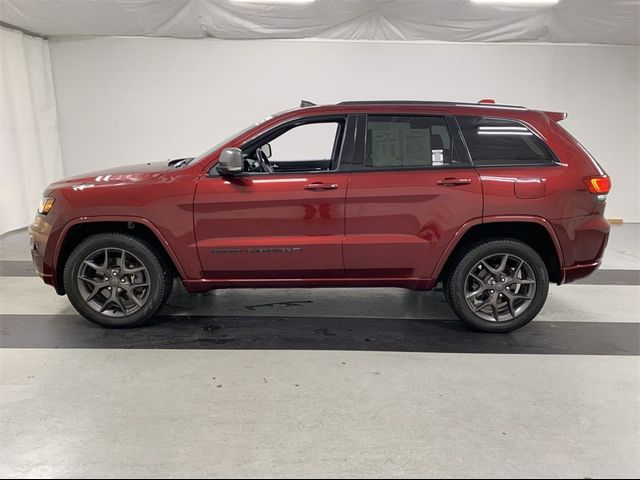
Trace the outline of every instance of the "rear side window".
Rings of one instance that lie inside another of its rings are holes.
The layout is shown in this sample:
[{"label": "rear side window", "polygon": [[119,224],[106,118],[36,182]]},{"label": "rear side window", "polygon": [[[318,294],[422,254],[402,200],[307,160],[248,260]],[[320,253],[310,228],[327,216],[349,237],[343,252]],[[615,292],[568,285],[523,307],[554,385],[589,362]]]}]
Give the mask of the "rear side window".
[{"label": "rear side window", "polygon": [[479,117],[462,116],[456,117],[463,134],[473,162],[475,166],[531,165],[550,164],[554,163],[554,158],[548,146],[536,135],[530,129],[518,122],[510,120]]},{"label": "rear side window", "polygon": [[452,140],[444,117],[432,116],[393,116],[369,115],[367,119],[366,142],[364,160],[364,164],[353,167],[364,169],[411,169],[450,166],[452,156]]}]

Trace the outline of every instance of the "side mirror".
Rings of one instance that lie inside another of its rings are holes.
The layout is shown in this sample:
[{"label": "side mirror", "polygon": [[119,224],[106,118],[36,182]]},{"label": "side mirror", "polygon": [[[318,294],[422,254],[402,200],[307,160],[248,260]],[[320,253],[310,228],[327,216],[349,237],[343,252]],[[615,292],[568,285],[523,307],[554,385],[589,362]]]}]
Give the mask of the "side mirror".
[{"label": "side mirror", "polygon": [[262,152],[264,153],[267,158],[270,158],[272,155],[272,151],[269,142],[261,147]]},{"label": "side mirror", "polygon": [[225,148],[221,154],[216,169],[222,175],[237,175],[243,172],[243,164],[242,151],[238,148]]}]

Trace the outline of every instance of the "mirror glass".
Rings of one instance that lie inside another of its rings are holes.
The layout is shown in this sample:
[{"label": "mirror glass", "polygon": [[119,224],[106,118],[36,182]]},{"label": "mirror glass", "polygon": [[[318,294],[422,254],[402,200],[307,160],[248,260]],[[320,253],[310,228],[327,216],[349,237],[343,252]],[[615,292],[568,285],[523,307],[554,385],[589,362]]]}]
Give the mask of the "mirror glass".
[{"label": "mirror glass", "polygon": [[268,159],[269,158],[273,155],[272,154],[271,145],[268,143],[261,147],[261,149]]}]

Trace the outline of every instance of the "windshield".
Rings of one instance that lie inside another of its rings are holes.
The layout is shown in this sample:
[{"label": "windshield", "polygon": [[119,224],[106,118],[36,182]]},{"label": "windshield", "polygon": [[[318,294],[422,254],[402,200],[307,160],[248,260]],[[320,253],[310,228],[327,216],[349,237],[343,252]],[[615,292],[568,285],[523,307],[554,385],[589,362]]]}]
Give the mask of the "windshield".
[{"label": "windshield", "polygon": [[189,162],[190,163],[199,161],[209,155],[229,142],[235,138],[240,136],[244,134],[255,127],[273,118],[272,116],[269,116],[264,119],[260,121],[250,125],[242,130],[233,134],[209,149],[203,153],[199,155]]}]

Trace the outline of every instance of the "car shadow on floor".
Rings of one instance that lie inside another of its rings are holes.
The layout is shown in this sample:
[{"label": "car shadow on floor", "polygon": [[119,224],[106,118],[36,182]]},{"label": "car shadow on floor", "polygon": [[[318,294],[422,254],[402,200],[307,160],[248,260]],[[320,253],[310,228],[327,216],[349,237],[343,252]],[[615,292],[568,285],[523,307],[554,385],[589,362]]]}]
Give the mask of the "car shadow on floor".
[{"label": "car shadow on floor", "polygon": [[122,330],[106,329],[91,324],[78,315],[0,315],[0,348],[88,348],[111,349],[195,349],[218,350],[228,349],[277,350],[325,350],[510,354],[609,355],[638,355],[640,351],[640,324],[607,322],[561,322],[535,321],[519,330],[505,334],[492,334],[470,331],[458,320],[427,320],[396,318],[254,316],[246,314],[242,316],[171,316],[159,315],[150,324],[139,328]]}]

